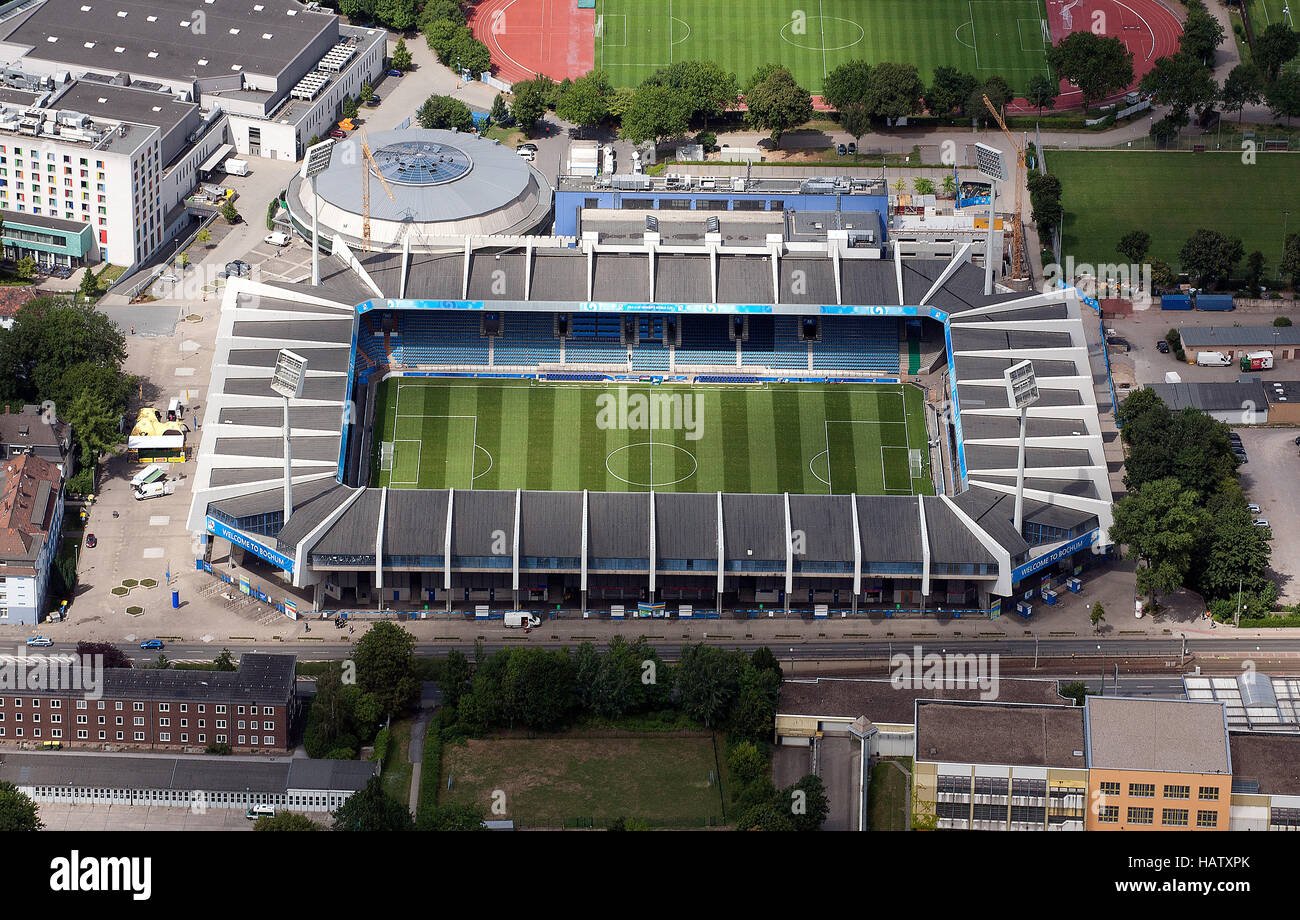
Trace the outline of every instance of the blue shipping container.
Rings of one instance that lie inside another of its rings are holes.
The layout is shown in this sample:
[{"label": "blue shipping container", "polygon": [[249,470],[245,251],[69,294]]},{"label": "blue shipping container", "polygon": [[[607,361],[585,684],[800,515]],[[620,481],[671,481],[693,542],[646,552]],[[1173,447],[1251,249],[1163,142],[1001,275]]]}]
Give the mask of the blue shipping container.
[{"label": "blue shipping container", "polygon": [[1228,294],[1198,294],[1196,300],[1196,309],[1210,311],[1229,311],[1234,310],[1234,304],[1232,296]]},{"label": "blue shipping container", "polygon": [[1191,296],[1187,295],[1173,295],[1167,294],[1161,296],[1161,310],[1192,310]]}]

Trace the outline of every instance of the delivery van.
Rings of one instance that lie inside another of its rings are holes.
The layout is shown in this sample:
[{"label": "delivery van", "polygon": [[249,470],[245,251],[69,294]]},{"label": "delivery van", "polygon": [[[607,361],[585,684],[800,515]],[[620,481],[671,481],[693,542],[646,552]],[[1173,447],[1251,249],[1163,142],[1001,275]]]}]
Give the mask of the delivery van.
[{"label": "delivery van", "polygon": [[1232,362],[1225,353],[1216,351],[1212,352],[1198,352],[1196,358],[1196,364],[1199,366],[1230,366]]}]

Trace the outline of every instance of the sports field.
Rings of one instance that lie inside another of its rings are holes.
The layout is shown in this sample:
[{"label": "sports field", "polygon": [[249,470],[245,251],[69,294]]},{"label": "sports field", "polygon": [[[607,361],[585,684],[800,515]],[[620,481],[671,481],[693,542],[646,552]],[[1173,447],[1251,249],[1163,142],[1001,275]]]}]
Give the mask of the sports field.
[{"label": "sports field", "polygon": [[605,69],[617,85],[632,87],[657,69],[681,60],[713,60],[745,82],[761,64],[776,62],[787,67],[800,84],[815,94],[821,91],[823,77],[837,66],[854,59],[915,63],[927,86],[937,65],[949,65],[983,78],[999,73],[1020,93],[1035,74],[1049,74],[1045,53],[1050,44],[1044,0],[823,0],[790,6],[763,0],[597,0],[596,67]]},{"label": "sports field", "polygon": [[423,488],[631,491],[733,492],[819,494],[931,494],[923,395],[916,387],[899,385],[629,386],[508,380],[460,380],[448,378],[392,378],[381,385],[378,397],[378,487]]},{"label": "sports field", "polygon": [[1062,180],[1062,202],[1066,212],[1062,233],[1062,255],[1088,264],[1109,264],[1123,260],[1114,247],[1128,230],[1146,229],[1152,240],[1149,258],[1179,266],[1179,253],[1188,236],[1198,228],[1210,228],[1242,239],[1247,254],[1258,248],[1268,259],[1267,274],[1273,278],[1281,256],[1286,209],[1292,211],[1286,232],[1300,231],[1300,184],[1295,183],[1298,162],[1294,153],[1260,153],[1252,166],[1243,163],[1241,153],[1068,151],[1048,150],[1045,156],[1049,171]]},{"label": "sports field", "polygon": [[[1291,0],[1248,0],[1251,23],[1257,39],[1270,24],[1283,23],[1293,30],[1297,28],[1294,18],[1295,11],[1290,10]],[[1284,65],[1285,70],[1300,70],[1300,58],[1296,58]],[[1297,3],[1297,10],[1300,10],[1300,3]]]}]

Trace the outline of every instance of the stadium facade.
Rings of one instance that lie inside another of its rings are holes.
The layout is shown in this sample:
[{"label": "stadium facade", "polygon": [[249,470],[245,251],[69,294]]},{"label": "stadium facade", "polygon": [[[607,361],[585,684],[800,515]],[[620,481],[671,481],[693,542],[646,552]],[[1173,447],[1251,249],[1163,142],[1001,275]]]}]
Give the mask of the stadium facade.
[{"label": "stadium facade", "polygon": [[[832,231],[819,241],[665,243],[654,233],[633,244],[585,233],[577,247],[539,236],[503,250],[500,239],[466,237],[458,252],[396,251],[358,254],[337,238],[319,288],[233,279],[225,291],[188,527],[205,538],[208,559],[220,539],[300,587],[315,586],[317,609],[465,610],[557,605],[603,615],[616,605],[682,604],[681,615],[776,607],[802,613],[933,611],[1011,613],[1016,600],[1089,565],[1110,546],[1111,492],[1097,392],[1106,388],[1085,330],[1097,317],[1074,290],[983,295],[983,271],[969,262],[969,246],[950,261],[910,260],[850,244],[846,233]],[[930,432],[953,461],[935,496],[370,489],[375,387],[391,375],[531,376],[545,379],[725,382],[904,380],[898,357],[910,324],[923,324],[937,340],[947,388]],[[282,404],[268,386],[278,350],[284,346],[309,360],[304,392],[290,409],[294,507],[287,523],[282,513]],[[1041,400],[1029,410],[1024,527],[1012,525],[1019,432],[1018,412],[1009,406],[1002,371],[1026,357],[1035,364]]]}]

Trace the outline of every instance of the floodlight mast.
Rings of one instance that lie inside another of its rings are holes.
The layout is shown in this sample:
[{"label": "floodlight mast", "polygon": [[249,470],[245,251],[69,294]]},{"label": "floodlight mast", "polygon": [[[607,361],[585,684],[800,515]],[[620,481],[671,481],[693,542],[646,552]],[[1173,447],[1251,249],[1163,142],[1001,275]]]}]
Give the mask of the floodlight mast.
[{"label": "floodlight mast", "polygon": [[976,170],[990,180],[990,195],[987,237],[985,259],[985,281],[984,293],[987,297],[993,293],[993,272],[994,256],[993,252],[997,183],[1006,181],[1007,177],[1002,151],[994,147],[979,142],[976,146]]},{"label": "floodlight mast", "polygon": [[312,255],[312,286],[320,286],[318,223],[319,197],[317,193],[317,176],[329,167],[333,153],[334,141],[329,139],[307,149],[302,170],[303,177],[309,180],[312,198],[312,237],[311,241]]},{"label": "floodlight mast", "polygon": [[1039,393],[1036,383],[1036,377],[1032,362],[1025,360],[1010,367],[1004,372],[1004,376],[1010,407],[1020,409],[1020,425],[1016,488],[1014,510],[1014,526],[1017,533],[1021,533],[1023,522],[1023,511],[1026,447],[1027,408],[1038,401]]},{"label": "floodlight mast", "polygon": [[292,461],[291,448],[290,399],[301,396],[308,361],[303,357],[287,349],[281,349],[278,355],[271,383],[271,389],[282,397],[283,407],[283,455],[284,463],[283,518],[282,526],[288,522],[292,513]]}]

